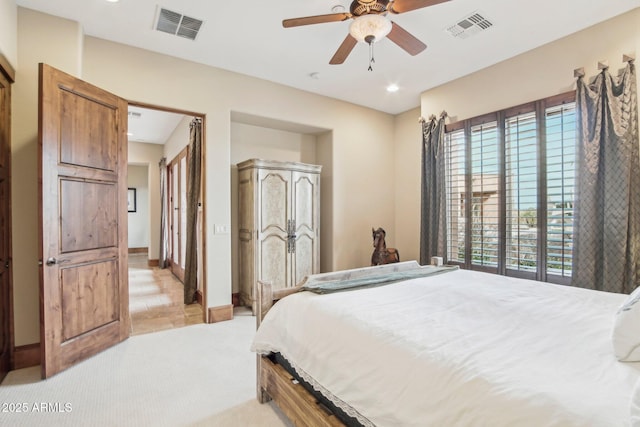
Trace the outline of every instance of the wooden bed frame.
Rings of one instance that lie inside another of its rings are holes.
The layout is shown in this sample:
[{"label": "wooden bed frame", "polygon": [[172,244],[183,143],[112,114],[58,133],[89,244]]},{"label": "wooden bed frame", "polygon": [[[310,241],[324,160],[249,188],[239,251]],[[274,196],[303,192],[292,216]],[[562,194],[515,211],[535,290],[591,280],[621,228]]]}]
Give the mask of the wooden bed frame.
[{"label": "wooden bed frame", "polygon": [[[272,399],[295,426],[324,427],[344,427],[343,423],[325,407],[321,404],[281,366],[265,356],[257,355],[257,398],[260,403],[265,403]],[[257,310],[256,317],[258,326],[271,307],[279,300],[289,295],[300,291],[301,286],[274,291],[270,283],[257,281]]]},{"label": "wooden bed frame", "polygon": [[[345,426],[336,416],[301,385],[279,364],[273,362],[270,358],[258,355],[257,360],[257,398],[262,404],[272,399],[295,426],[326,427]],[[257,281],[256,286],[256,318],[258,327],[270,308],[279,300],[289,295],[299,292],[311,276],[307,276],[295,287],[278,290],[274,290],[271,282]],[[313,275],[317,277],[333,275],[335,280],[339,280],[342,275],[349,279],[393,272],[406,271],[422,267],[415,261],[406,261],[408,262],[387,264]]]}]

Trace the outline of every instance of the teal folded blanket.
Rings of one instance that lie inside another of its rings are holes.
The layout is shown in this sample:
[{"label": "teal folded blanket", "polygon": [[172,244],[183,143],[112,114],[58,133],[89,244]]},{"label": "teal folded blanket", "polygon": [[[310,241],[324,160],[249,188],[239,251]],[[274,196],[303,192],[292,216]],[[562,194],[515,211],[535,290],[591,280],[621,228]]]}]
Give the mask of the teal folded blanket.
[{"label": "teal folded blanket", "polygon": [[381,272],[373,271],[371,275],[361,272],[355,277],[345,277],[343,276],[335,279],[322,275],[324,277],[315,278],[312,276],[308,277],[301,289],[319,294],[326,294],[335,292],[380,286],[398,282],[400,281],[441,274],[452,271],[457,270],[459,266],[442,266],[438,267],[420,267],[413,269],[402,271]]}]

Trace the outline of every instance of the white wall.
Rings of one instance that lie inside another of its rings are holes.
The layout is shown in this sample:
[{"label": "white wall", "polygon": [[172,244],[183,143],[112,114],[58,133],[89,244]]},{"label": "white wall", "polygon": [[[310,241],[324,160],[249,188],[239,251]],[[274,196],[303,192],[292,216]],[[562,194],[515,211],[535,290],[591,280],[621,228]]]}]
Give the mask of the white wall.
[{"label": "white wall", "polygon": [[136,188],[136,212],[128,212],[128,244],[129,248],[149,248],[149,170],[149,166],[141,165],[143,166],[128,164],[128,188]]},{"label": "white wall", "polygon": [[15,0],[0,0],[0,53],[5,56],[14,69],[16,69],[18,65],[17,46],[17,8]]},{"label": "white wall", "polygon": [[[160,222],[160,213],[161,209],[160,192],[160,180],[159,163],[163,155],[164,149],[163,145],[143,143],[130,141],[128,145],[128,163],[131,165],[146,166],[148,173],[147,184],[148,192],[146,200],[149,207],[146,224],[148,236],[148,246],[149,250],[148,255],[148,260],[159,260]],[[138,194],[138,200],[141,198]]]},{"label": "white wall", "polygon": [[[424,92],[421,96],[421,115],[425,117],[446,110],[449,115],[449,123],[573,90],[575,90],[574,69],[584,67],[588,77],[597,74],[597,61],[608,60],[612,72],[623,67],[622,54],[640,53],[640,8],[625,14],[472,74]],[[414,142],[413,131],[396,129],[397,178],[402,188],[402,195],[397,189],[396,221],[404,252],[411,254],[419,254],[419,241],[415,237],[419,234],[420,196],[420,144]],[[416,118],[415,112],[409,112],[396,118],[397,126],[404,122],[409,125]],[[398,138],[399,134],[407,132],[404,138]]]}]

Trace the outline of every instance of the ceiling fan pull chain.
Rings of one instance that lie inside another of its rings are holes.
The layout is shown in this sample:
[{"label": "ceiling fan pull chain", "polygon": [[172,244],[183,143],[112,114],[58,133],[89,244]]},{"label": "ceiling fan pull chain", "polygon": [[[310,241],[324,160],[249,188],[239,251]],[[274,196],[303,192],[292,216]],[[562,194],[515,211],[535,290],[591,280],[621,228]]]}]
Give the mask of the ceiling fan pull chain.
[{"label": "ceiling fan pull chain", "polygon": [[369,64],[368,71],[373,71],[372,64],[375,63],[373,48],[373,44],[371,41],[369,44],[369,49],[370,59]]}]

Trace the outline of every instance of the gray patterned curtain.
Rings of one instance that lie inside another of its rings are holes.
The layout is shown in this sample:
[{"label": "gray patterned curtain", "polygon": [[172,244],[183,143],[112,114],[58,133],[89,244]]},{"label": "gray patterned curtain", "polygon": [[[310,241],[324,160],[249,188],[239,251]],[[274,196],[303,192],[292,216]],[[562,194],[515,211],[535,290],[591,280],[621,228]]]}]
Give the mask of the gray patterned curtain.
[{"label": "gray patterned curtain", "polygon": [[198,241],[197,237],[198,229],[198,216],[200,200],[201,173],[202,119],[196,118],[190,123],[190,138],[187,162],[187,207],[186,211],[187,219],[186,230],[187,234],[186,241],[185,269],[184,286],[184,304],[190,304],[196,301],[196,295],[198,280]]},{"label": "gray patterned curtain", "polygon": [[429,264],[432,256],[442,256],[447,263],[446,226],[446,201],[445,170],[445,145],[444,137],[446,112],[443,112],[438,120],[434,115],[427,121],[422,122],[423,139],[422,148],[422,171],[420,249],[420,264],[424,265]]},{"label": "gray patterned curtain", "polygon": [[160,202],[161,206],[160,217],[160,233],[159,256],[159,268],[167,268],[168,242],[168,228],[167,205],[167,169],[166,158],[163,157],[159,163],[160,183]]},{"label": "gray patterned curtain", "polygon": [[592,289],[629,294],[636,287],[640,278],[640,179],[638,119],[638,107],[635,68],[631,60],[619,77],[613,77],[606,68],[596,77],[592,84],[585,83],[583,77],[578,78],[576,95],[578,155],[578,168],[576,186],[573,273],[572,285]]}]

